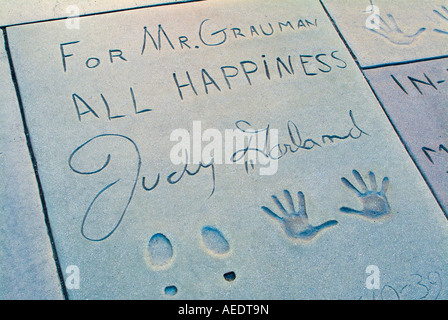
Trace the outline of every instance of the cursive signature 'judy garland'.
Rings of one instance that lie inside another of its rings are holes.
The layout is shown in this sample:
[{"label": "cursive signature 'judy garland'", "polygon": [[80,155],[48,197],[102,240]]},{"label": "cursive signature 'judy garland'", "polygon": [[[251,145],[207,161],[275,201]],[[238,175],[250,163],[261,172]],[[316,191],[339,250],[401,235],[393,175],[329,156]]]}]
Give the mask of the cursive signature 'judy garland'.
[{"label": "cursive signature 'judy garland'", "polygon": [[[132,151],[121,153],[126,155],[126,167],[119,170],[110,169],[111,175],[110,181],[95,195],[84,213],[81,225],[81,235],[86,239],[92,241],[102,241],[110,237],[117,229],[121,223],[135,193],[138,182],[141,178],[141,186],[144,191],[149,192],[155,189],[161,181],[160,172],[156,177],[155,182],[149,187],[146,183],[146,176],[140,177],[140,173],[142,161],[138,146],[131,138],[118,134],[102,134],[89,139],[74,150],[69,156],[68,163],[71,170],[77,174],[86,175],[96,175],[111,166],[112,157],[110,153],[100,155],[105,158],[101,165],[91,165],[93,169],[80,169],[81,165],[76,165],[76,159],[81,158],[84,164],[97,160],[95,154],[105,146],[115,151],[128,149]],[[337,141],[356,140],[368,134],[358,126],[350,109],[349,114],[351,122],[351,128],[343,135],[322,135],[317,141],[310,138],[302,139],[298,126],[292,121],[287,121],[288,142],[276,144],[270,148],[266,145],[260,148],[252,143],[252,139],[241,149],[236,151],[232,156],[231,161],[235,163],[244,158],[251,151],[269,159],[277,161],[289,154],[294,154],[301,150],[311,150],[317,147],[321,148],[328,143],[333,143]],[[180,171],[174,171],[166,177],[166,182],[171,185],[179,183],[186,176],[195,176],[203,169],[210,169],[212,177],[212,186],[209,198],[215,193],[215,165],[213,157],[207,164],[200,162],[193,171],[187,160]],[[270,133],[269,124],[265,129],[253,131],[249,122],[241,120],[234,123],[237,129],[247,134],[256,134],[263,133],[268,137]],[[246,171],[248,170],[247,163],[245,163]],[[135,154],[134,159],[129,155]]]}]

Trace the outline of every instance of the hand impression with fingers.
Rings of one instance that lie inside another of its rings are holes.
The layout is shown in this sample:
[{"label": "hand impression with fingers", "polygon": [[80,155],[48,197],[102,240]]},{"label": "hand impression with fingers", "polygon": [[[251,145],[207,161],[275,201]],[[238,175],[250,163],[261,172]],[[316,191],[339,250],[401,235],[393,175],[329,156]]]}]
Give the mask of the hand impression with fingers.
[{"label": "hand impression with fingers", "polygon": [[310,240],[314,238],[321,231],[329,227],[336,225],[338,222],[334,220],[328,221],[318,226],[313,226],[309,223],[306,211],[305,200],[304,194],[302,192],[298,192],[299,206],[297,212],[296,210],[291,196],[288,190],[284,190],[284,195],[289,206],[290,210],[286,210],[277,197],[273,195],[272,198],[283,215],[282,217],[276,214],[270,209],[266,207],[262,207],[263,211],[280,223],[286,235],[291,239]]},{"label": "hand impression with fingers", "polygon": [[343,213],[356,214],[371,219],[377,219],[386,216],[390,213],[390,206],[386,194],[389,184],[389,180],[386,176],[382,182],[382,187],[380,191],[377,191],[377,185],[375,176],[373,172],[369,172],[369,178],[371,187],[370,191],[358,171],[353,170],[353,174],[361,189],[360,191],[350,182],[344,177],[341,180],[344,185],[358,197],[363,206],[363,210],[357,210],[345,207],[339,208]]}]

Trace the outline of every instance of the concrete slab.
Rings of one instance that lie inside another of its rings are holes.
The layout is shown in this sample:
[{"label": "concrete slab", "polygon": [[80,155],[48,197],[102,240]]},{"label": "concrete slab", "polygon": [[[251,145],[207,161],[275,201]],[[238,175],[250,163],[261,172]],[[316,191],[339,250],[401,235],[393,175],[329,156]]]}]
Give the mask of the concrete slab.
[{"label": "concrete slab", "polygon": [[448,84],[448,59],[439,59],[441,60],[430,61],[364,71],[375,91],[384,105],[386,111],[412,156],[433,190],[446,214],[448,214],[448,197],[446,193],[448,189],[448,149],[447,145],[448,135],[448,118],[446,114],[446,106],[448,102],[448,96],[446,88]]},{"label": "concrete slab", "polygon": [[6,26],[33,22],[52,19],[59,19],[68,18],[66,22],[69,27],[77,28],[77,22],[73,18],[82,15],[106,12],[131,8],[135,8],[157,4],[184,2],[183,0],[174,0],[170,1],[162,0],[111,0],[87,1],[55,0],[15,0],[17,1],[0,0],[0,26]]},{"label": "concrete slab", "polygon": [[443,56],[447,54],[446,49],[448,45],[448,10],[446,2],[441,0],[426,0],[409,2],[405,0],[390,1],[384,0],[322,0],[322,2],[336,24],[342,35],[357,58],[361,66],[365,67],[420,59],[432,57]]},{"label": "concrete slab", "polygon": [[[58,253],[72,299],[111,299],[115,298],[156,299],[338,299],[379,298],[425,299],[446,298],[448,229],[446,218],[395,132],[382,109],[318,1],[236,1],[183,4],[81,18],[80,30],[67,29],[64,20],[8,28],[12,54]],[[237,147],[233,134],[240,138]]]},{"label": "concrete slab", "polygon": [[20,110],[11,76],[7,54],[4,45],[3,33],[0,33],[0,131],[0,233],[0,299],[4,300],[13,299],[62,299],[62,293],[42,208],[35,175],[27,146]]}]

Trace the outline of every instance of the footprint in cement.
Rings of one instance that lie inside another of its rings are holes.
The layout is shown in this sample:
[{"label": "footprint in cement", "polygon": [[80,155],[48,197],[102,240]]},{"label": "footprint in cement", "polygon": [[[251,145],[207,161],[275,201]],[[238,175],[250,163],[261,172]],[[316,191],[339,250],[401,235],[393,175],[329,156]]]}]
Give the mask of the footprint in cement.
[{"label": "footprint in cement", "polygon": [[210,226],[204,226],[201,231],[202,241],[205,247],[209,253],[220,256],[226,254],[230,251],[230,247],[228,242],[221,232],[217,228]]},{"label": "footprint in cement", "polygon": [[[145,255],[145,259],[150,267],[155,270],[158,271],[162,270],[168,267],[171,263],[173,259],[173,247],[170,240],[162,233],[157,233],[152,236],[150,240],[146,249]],[[166,296],[175,296],[178,291],[177,286],[171,285],[164,288],[164,292]]]},{"label": "footprint in cement", "polygon": [[152,236],[149,242],[147,247],[149,264],[156,268],[161,268],[169,265],[173,258],[173,248],[171,243],[169,239],[164,235],[160,233],[157,233]]},{"label": "footprint in cement", "polygon": [[[173,247],[170,240],[163,233],[157,233],[152,236],[147,246],[145,254],[145,259],[150,267],[155,270],[158,271],[166,269],[171,263],[173,259]],[[217,257],[224,256],[230,252],[230,245],[222,233],[217,228],[210,226],[206,226],[201,229],[202,242],[207,252],[211,255]],[[164,288],[164,294],[168,297],[175,296],[178,292],[178,288],[172,284]],[[226,281],[231,282],[235,280],[236,276],[235,271],[225,272],[223,276]]]},{"label": "footprint in cement", "polygon": [[[230,251],[230,246],[227,240],[220,230],[212,226],[204,226],[201,231],[202,243],[209,254],[216,257],[226,256]],[[223,276],[226,281],[231,282],[236,279],[236,275],[234,271],[229,271],[231,272],[226,272]]]}]

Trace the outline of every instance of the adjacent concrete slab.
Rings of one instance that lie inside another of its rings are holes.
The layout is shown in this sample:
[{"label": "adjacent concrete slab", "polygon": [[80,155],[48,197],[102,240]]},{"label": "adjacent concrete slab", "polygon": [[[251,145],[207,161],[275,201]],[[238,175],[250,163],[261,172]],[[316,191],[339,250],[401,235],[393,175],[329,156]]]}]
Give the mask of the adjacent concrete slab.
[{"label": "adjacent concrete slab", "polygon": [[[173,0],[169,1],[163,0],[104,0],[94,1],[50,0],[18,0],[14,1],[4,0],[0,0],[0,26],[4,26],[52,19],[69,18],[75,17],[81,15],[105,12],[130,8],[136,8],[156,4],[183,2],[183,0]],[[76,26],[76,21],[68,20],[67,24],[74,27]]]},{"label": "adjacent concrete slab", "polygon": [[[81,18],[81,30],[67,30],[64,20],[8,28],[8,32],[31,139],[34,148],[55,241],[71,299],[145,298],[156,299],[282,299],[317,298],[326,299],[393,298],[423,299],[446,298],[448,229],[446,218],[400,141],[379,104],[321,6],[317,1],[237,1],[193,3]],[[246,137],[238,147],[227,148],[236,132]]]},{"label": "adjacent concrete slab", "polygon": [[436,60],[364,71],[374,89],[383,103],[387,113],[429,184],[432,188],[446,214],[448,214],[448,197],[447,193],[448,187],[448,117],[446,111],[448,100],[447,90],[448,84],[448,59]]},{"label": "adjacent concrete slab", "polygon": [[48,234],[33,168],[27,146],[18,103],[10,72],[8,59],[5,51],[3,33],[0,33],[0,40],[0,144],[0,259],[1,263],[0,274],[0,299],[62,299],[62,294]]},{"label": "adjacent concrete slab", "polygon": [[389,1],[385,0],[322,0],[322,2],[350,47],[363,67],[447,55],[446,49],[448,45],[448,6],[445,0],[426,0],[410,2],[406,0]]}]

